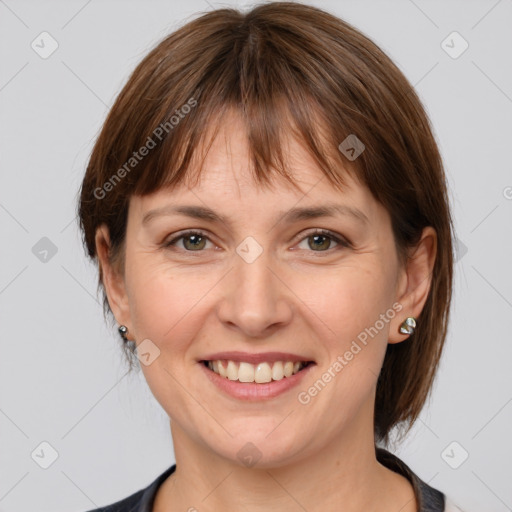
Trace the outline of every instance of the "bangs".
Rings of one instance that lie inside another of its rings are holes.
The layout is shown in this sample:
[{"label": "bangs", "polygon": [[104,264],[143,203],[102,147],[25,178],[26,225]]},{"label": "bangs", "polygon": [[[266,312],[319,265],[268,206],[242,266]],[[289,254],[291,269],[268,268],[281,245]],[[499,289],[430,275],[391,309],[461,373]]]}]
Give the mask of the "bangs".
[{"label": "bangs", "polygon": [[[162,188],[172,188],[183,184],[192,187],[199,182],[207,154],[219,132],[233,113],[242,119],[250,153],[250,168],[256,183],[271,188],[274,178],[282,177],[294,187],[299,188],[287,161],[284,149],[291,138],[297,141],[311,156],[331,184],[340,191],[346,183],[343,176],[347,173],[359,179],[360,168],[342,156],[338,148],[339,142],[332,134],[340,132],[340,127],[333,128],[321,106],[312,96],[307,94],[304,84],[299,83],[285,88],[278,74],[273,75],[273,80],[261,80],[259,86],[245,90],[243,84],[252,82],[253,78],[235,76],[227,71],[231,69],[228,61],[217,79],[209,79],[207,84],[199,94],[191,95],[185,104],[192,100],[198,105],[187,114],[162,138],[161,147],[155,151],[153,161],[148,161],[141,169],[130,193],[141,195],[151,194]],[[164,116],[159,126],[166,123]]]},{"label": "bangs", "polygon": [[[390,184],[383,177],[382,169],[391,161],[403,166],[408,165],[406,153],[397,149],[394,134],[401,126],[396,117],[378,98],[389,93],[389,87],[375,78],[372,92],[364,85],[371,75],[369,65],[358,52],[353,53],[341,39],[332,41],[332,46],[308,44],[308,39],[325,38],[324,28],[313,26],[306,32],[285,18],[275,25],[250,14],[244,17],[235,11],[226,9],[198,19],[171,35],[150,52],[133,74],[112,110],[121,114],[115,120],[107,119],[110,140],[109,173],[129,160],[135,165],[117,187],[119,200],[135,195],[148,195],[162,188],[171,188],[186,183],[197,183],[200,178],[205,157],[228,113],[233,111],[240,115],[245,127],[250,155],[250,166],[257,184],[269,187],[275,177],[281,176],[294,187],[298,187],[284,157],[283,146],[287,138],[293,138],[305,149],[332,186],[340,190],[345,186],[347,173],[358,182],[368,187],[378,202]],[[364,144],[365,151],[351,159],[338,148],[350,136]],[[135,161],[131,155],[146,146],[144,158]]]}]

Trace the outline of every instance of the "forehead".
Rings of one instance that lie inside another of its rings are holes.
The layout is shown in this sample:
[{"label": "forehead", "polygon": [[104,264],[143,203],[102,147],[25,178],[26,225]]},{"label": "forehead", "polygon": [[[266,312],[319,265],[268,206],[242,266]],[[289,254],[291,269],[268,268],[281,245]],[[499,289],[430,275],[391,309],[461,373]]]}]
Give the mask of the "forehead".
[{"label": "forehead", "polygon": [[[221,183],[228,188],[236,187],[253,191],[258,186],[253,174],[251,163],[250,144],[247,133],[246,125],[240,115],[230,110],[225,116],[218,127],[218,131],[205,155],[200,176],[203,187],[214,186]],[[323,178],[323,174],[306,149],[291,133],[283,130],[280,142],[283,154],[288,170],[293,172],[294,183],[306,190]],[[286,186],[275,171],[273,175],[276,191]],[[196,153],[195,166],[199,164],[198,159],[205,147],[201,147]],[[206,140],[210,140],[208,134]]]},{"label": "forehead", "polygon": [[[236,212],[249,210],[261,216],[267,211],[300,206],[318,206],[324,203],[338,203],[359,209],[370,219],[382,214],[382,207],[376,202],[368,188],[359,182],[348,168],[338,168],[346,183],[342,188],[335,187],[320,168],[303,143],[289,132],[285,132],[280,142],[287,171],[292,174],[295,187],[275,171],[272,175],[272,185],[264,186],[255,179],[252,167],[249,141],[244,121],[239,114],[232,110],[226,113],[219,124],[208,128],[203,139],[212,143],[207,147],[203,145],[196,152],[190,166],[190,175],[198,176],[198,180],[193,182],[187,178],[180,184],[171,188],[163,188],[152,194],[136,198],[136,209],[142,217],[147,211],[170,204],[192,204],[205,206],[231,215]],[[217,128],[217,134],[210,140],[213,128]]]}]

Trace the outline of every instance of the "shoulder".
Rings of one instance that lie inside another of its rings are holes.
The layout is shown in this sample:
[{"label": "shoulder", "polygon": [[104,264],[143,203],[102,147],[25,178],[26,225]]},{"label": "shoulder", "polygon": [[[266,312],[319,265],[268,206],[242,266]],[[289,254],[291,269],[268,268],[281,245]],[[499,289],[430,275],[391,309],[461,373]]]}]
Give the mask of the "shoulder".
[{"label": "shoulder", "polygon": [[174,464],[157,477],[155,480],[146,487],[121,500],[106,506],[87,511],[88,512],[151,512],[155,497],[159,488],[166,478],[172,474],[176,470],[176,465]]},{"label": "shoulder", "polygon": [[133,494],[128,497],[107,506],[87,511],[88,512],[138,512],[141,504],[143,495],[146,490],[144,489]]}]

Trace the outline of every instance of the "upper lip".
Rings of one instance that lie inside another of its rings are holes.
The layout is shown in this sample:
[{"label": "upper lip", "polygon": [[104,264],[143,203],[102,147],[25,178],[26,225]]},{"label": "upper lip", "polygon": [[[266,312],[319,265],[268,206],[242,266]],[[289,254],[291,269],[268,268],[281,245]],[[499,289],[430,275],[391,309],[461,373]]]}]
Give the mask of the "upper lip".
[{"label": "upper lip", "polygon": [[235,351],[226,351],[224,352],[220,352],[208,355],[202,358],[201,361],[230,360],[240,362],[246,362],[256,364],[263,362],[290,361],[294,362],[313,361],[312,359],[292,353],[280,352],[248,353],[249,352]]}]

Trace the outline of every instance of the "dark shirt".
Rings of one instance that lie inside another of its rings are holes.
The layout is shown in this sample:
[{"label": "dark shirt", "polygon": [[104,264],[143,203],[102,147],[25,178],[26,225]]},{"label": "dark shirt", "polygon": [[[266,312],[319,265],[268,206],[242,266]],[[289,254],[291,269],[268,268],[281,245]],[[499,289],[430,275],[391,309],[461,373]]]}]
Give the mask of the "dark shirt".
[{"label": "dark shirt", "polygon": [[[445,495],[439,491],[431,487],[417,476],[412,471],[407,465],[396,456],[386,450],[381,448],[376,448],[377,460],[386,467],[406,477],[411,483],[413,487],[418,505],[418,512],[445,512]],[[152,512],[153,505],[157,491],[160,486],[176,469],[176,465],[173,465],[158,477],[147,487],[122,500],[108,506],[88,511],[91,512]]]}]

